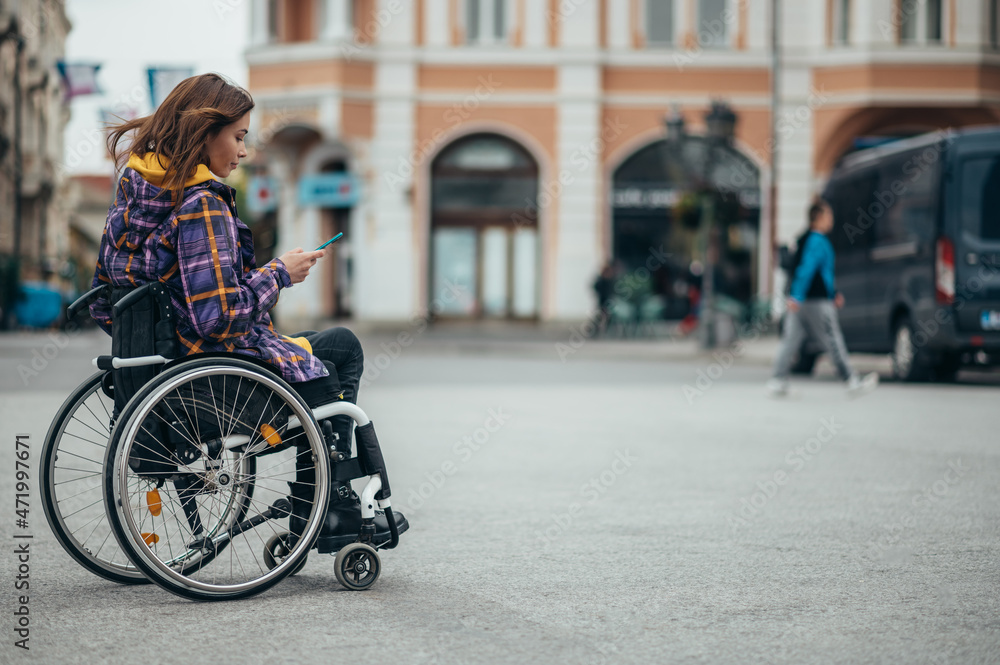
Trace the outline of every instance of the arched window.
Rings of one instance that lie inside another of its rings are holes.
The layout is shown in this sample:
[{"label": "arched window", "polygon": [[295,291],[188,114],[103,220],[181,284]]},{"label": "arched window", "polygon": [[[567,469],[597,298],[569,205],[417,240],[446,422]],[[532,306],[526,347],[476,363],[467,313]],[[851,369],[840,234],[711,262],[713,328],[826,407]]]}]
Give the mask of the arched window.
[{"label": "arched window", "polygon": [[538,207],[538,167],[531,155],[521,146],[505,137],[489,134],[478,134],[459,139],[436,158],[431,169],[431,271],[429,304],[432,314],[444,316],[477,317],[531,318],[538,315],[538,243],[537,239]]}]

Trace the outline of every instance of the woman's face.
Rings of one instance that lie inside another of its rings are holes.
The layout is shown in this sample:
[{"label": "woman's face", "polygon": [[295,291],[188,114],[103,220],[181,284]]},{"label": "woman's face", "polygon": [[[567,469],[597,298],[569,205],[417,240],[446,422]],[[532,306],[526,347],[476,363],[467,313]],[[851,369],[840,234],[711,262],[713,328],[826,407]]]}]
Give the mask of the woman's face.
[{"label": "woman's face", "polygon": [[240,119],[222,128],[214,138],[210,138],[206,144],[209,161],[208,166],[212,173],[222,178],[227,177],[238,165],[240,159],[247,156],[245,145],[245,137],[248,132],[250,114],[249,112]]}]

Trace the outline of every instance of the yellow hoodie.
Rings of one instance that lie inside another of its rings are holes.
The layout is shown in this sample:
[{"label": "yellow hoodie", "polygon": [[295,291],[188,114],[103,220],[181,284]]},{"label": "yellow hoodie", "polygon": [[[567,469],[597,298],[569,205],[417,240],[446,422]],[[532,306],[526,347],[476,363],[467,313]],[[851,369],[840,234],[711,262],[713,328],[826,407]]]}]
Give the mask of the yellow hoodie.
[{"label": "yellow hoodie", "polygon": [[285,335],[281,335],[282,338],[298,345],[305,349],[308,353],[312,354],[312,350],[311,343],[304,337],[292,337]]},{"label": "yellow hoodie", "polygon": [[[166,168],[171,163],[169,159],[152,152],[148,152],[142,158],[135,153],[131,153],[127,166],[138,172],[141,177],[151,184],[161,188],[166,174]],[[215,179],[206,165],[199,164],[193,176],[183,183],[185,188],[211,180]]]}]

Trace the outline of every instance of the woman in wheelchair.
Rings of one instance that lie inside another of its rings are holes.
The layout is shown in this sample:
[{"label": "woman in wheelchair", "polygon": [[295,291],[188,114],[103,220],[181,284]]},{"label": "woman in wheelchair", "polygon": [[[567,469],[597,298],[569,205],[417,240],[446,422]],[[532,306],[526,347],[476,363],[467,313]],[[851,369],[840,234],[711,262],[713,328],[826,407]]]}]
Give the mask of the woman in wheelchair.
[{"label": "woman in wheelchair", "polygon": [[[151,116],[128,121],[113,128],[107,144],[119,167],[124,166],[102,239],[93,286],[132,287],[158,282],[166,287],[173,307],[180,352],[187,355],[218,351],[241,354],[272,365],[312,409],[341,399],[356,404],[363,367],[363,352],[357,337],[344,327],[283,337],[276,332],[268,314],[283,290],[303,281],[325,252],[293,249],[259,267],[255,264],[252,231],[236,216],[235,191],[215,178],[228,176],[247,155],[245,143],[254,102],[248,92],[213,73],[188,78],[178,85]],[[326,521],[317,542],[320,552],[335,551],[356,539],[362,520],[358,498],[347,481],[335,479],[332,473]],[[351,457],[351,417],[339,415],[319,423],[334,460]],[[292,486],[291,532],[309,516],[309,504],[296,501],[297,490],[309,484],[302,477]],[[112,303],[104,296],[91,305],[91,315],[111,335]],[[384,513],[376,514],[374,543],[388,541],[390,530]],[[409,526],[402,514],[391,512],[400,533]]]}]

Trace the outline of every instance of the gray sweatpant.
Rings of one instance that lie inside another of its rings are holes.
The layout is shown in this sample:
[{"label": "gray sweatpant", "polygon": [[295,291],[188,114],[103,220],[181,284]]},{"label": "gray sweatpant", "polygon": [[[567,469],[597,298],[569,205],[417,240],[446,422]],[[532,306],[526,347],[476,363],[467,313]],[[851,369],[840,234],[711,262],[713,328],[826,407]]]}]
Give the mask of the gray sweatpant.
[{"label": "gray sweatpant", "polygon": [[848,379],[853,372],[849,363],[847,350],[839,324],[836,308],[832,300],[809,299],[801,303],[798,312],[787,311],[779,351],[774,365],[773,378],[787,379],[794,358],[808,335],[817,340],[829,355],[842,379]]}]

